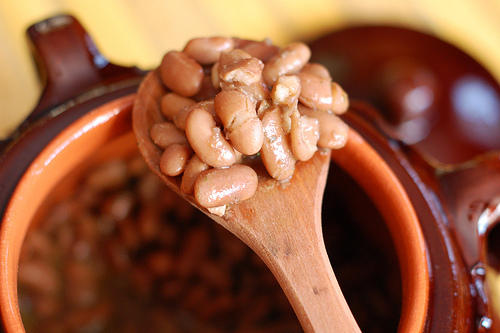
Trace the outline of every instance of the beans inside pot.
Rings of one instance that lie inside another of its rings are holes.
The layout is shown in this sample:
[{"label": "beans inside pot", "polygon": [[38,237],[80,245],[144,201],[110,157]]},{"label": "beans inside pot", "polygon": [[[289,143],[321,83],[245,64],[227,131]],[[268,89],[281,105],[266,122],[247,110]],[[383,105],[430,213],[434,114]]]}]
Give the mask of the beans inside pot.
[{"label": "beans inside pot", "polygon": [[[303,332],[291,307],[275,279],[260,259],[245,245],[231,234],[171,192],[148,170],[139,156],[125,160],[113,159],[89,169],[70,191],[64,191],[65,180],[54,193],[63,197],[45,206],[27,234],[21,254],[19,270],[19,299],[22,316],[27,332]],[[342,170],[332,170],[325,199],[334,204],[326,205],[324,223],[326,242],[336,273],[349,303],[364,332],[387,332],[396,330],[399,316],[400,302],[399,276],[391,254],[393,250],[383,251],[379,243],[367,239],[365,232],[360,232],[355,221],[367,219],[354,204],[367,199],[356,191],[356,186],[343,180]],[[368,235],[384,235],[383,223],[368,202],[364,205],[371,226],[379,231]]]}]

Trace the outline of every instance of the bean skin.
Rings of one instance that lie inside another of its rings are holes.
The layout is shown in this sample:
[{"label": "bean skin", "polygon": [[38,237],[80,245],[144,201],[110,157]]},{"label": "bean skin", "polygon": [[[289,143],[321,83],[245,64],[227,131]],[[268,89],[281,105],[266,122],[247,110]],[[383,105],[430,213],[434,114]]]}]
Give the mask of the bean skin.
[{"label": "bean skin", "polygon": [[279,107],[275,107],[265,112],[262,121],[264,132],[264,142],[261,151],[261,158],[269,174],[276,180],[283,181],[291,178],[294,172],[296,161],[291,150],[289,139],[285,134],[283,130],[281,111]]},{"label": "bean skin", "polygon": [[169,176],[177,176],[181,174],[184,170],[188,162],[193,154],[191,147],[187,144],[172,144],[166,148],[161,157],[160,164],[160,170],[164,173]]},{"label": "bean skin", "polygon": [[262,76],[264,65],[261,61],[256,58],[246,58],[242,59],[239,59],[221,67],[219,75],[220,79],[228,83],[241,84],[247,86],[254,84],[259,82]]},{"label": "bean skin", "polygon": [[173,123],[169,122],[165,122],[161,123],[157,123],[152,126],[150,130],[150,136],[153,142],[160,148],[165,149],[172,144],[176,143],[179,144],[184,144],[188,143],[186,136],[183,131],[177,128]]},{"label": "bean skin", "polygon": [[214,102],[215,111],[225,127],[227,136],[236,150],[246,155],[253,155],[259,152],[262,146],[263,140],[263,132],[261,123],[257,116],[256,109],[256,105],[253,99],[241,91],[235,90],[225,90],[216,95]]},{"label": "bean skin", "polygon": [[336,115],[328,112],[315,110],[299,104],[299,112],[304,115],[318,119],[320,136],[318,142],[319,147],[331,149],[339,149],[345,146],[348,138],[348,126]]},{"label": "bean skin", "polygon": [[301,81],[297,75],[281,75],[277,80],[273,87],[271,92],[271,96],[273,103],[278,104],[282,109],[285,113],[289,114],[297,108],[298,99],[302,89],[301,85]]},{"label": "bean skin", "polygon": [[248,41],[241,46],[241,50],[245,51],[251,56],[259,59],[264,62],[266,62],[280,51],[278,46],[272,44],[270,40],[267,39],[261,42],[255,41]]},{"label": "bean skin", "polygon": [[307,72],[303,72],[298,74],[301,83],[302,89],[299,98],[300,102],[309,107],[315,109],[326,111],[332,109],[332,104],[333,100],[332,93],[331,79],[326,79],[316,75]]},{"label": "bean skin", "polygon": [[236,155],[234,150],[230,143],[225,138],[219,127],[216,126],[216,123],[212,115],[207,111],[201,108],[194,108],[189,114],[186,119],[186,133],[188,140],[194,151],[202,161],[211,166],[216,167],[226,167],[230,166],[236,162]]},{"label": "bean skin", "polygon": [[295,111],[291,117],[291,129],[290,133],[292,153],[299,161],[307,161],[312,157],[317,150],[317,145],[319,138],[319,123],[317,119],[306,116],[300,116],[299,112]]},{"label": "bean skin", "polygon": [[274,56],[265,64],[263,72],[263,78],[267,85],[272,86],[280,75],[289,74],[295,74],[299,73],[303,66],[309,61],[311,54],[309,47],[303,43],[293,43],[280,50],[278,54]]},{"label": "bean skin", "polygon": [[188,57],[185,53],[174,51],[169,51],[163,58],[159,68],[161,78],[166,87],[178,94],[185,97],[190,97],[198,93],[201,88],[202,82],[204,75],[202,66],[194,60]]},{"label": "bean skin", "polygon": [[160,102],[161,110],[162,114],[166,117],[167,120],[172,121],[174,117],[179,111],[182,107],[190,106],[196,103],[193,99],[181,96],[181,95],[172,92],[166,94],[162,97]]},{"label": "bean skin", "polygon": [[306,73],[315,75],[325,79],[330,79],[331,81],[331,77],[330,73],[326,67],[321,64],[317,63],[308,63],[304,65],[305,66],[301,69],[300,73]]},{"label": "bean skin", "polygon": [[197,155],[194,155],[188,163],[184,171],[180,187],[181,192],[185,194],[194,194],[194,186],[196,179],[201,172],[210,168],[207,164],[202,161]]},{"label": "bean skin", "polygon": [[222,206],[231,203],[245,200],[253,196],[257,188],[258,182],[258,178],[256,173],[251,167],[241,164],[236,164],[228,168],[220,169],[212,169],[204,171],[200,174],[195,183],[194,194],[196,201],[202,206],[206,208],[210,208]]},{"label": "bean skin", "polygon": [[195,108],[201,108],[209,112],[215,119],[217,125],[219,126],[220,122],[216,114],[214,107],[213,101],[209,100],[208,101],[204,101],[188,106],[181,108],[173,119],[174,124],[180,129],[184,131],[186,126],[186,121],[187,117],[191,111]]},{"label": "bean skin", "polygon": [[339,84],[335,82],[332,82],[332,86],[331,87],[333,99],[332,106],[332,112],[338,115],[345,113],[348,109],[349,107],[349,99],[347,94]]},{"label": "bean skin", "polygon": [[232,38],[224,37],[211,37],[209,38],[196,38],[189,41],[186,45],[183,51],[185,53],[193,59],[203,65],[207,65],[212,64],[219,60],[220,54],[223,51],[229,51],[233,49],[234,45],[234,41]]}]

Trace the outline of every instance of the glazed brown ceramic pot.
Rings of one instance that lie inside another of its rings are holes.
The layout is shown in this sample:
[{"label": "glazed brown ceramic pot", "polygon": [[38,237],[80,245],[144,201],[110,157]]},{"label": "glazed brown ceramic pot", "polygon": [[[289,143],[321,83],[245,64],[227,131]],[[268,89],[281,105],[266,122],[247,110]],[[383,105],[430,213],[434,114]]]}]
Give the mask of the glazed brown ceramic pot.
[{"label": "glazed brown ceramic pot", "polygon": [[[430,262],[432,318],[427,327],[432,331],[489,332],[498,331],[498,223],[500,188],[500,85],[487,70],[463,51],[433,36],[403,28],[379,26],[360,26],[341,30],[310,43],[314,60],[325,64],[339,83],[347,89],[351,97],[365,102],[354,106],[348,120],[383,157],[403,184],[417,212],[426,240]],[[368,104],[378,109],[373,110]]]},{"label": "glazed brown ceramic pot", "polygon": [[[346,149],[334,153],[324,204],[324,234],[333,254],[335,243],[342,243],[334,236],[338,226],[327,217],[340,213],[347,220],[356,222],[362,242],[372,242],[388,256],[387,265],[379,269],[397,271],[395,282],[391,287],[399,300],[394,327],[403,332],[468,332],[494,329],[496,320],[490,301],[491,291],[485,287],[484,279],[488,253],[494,258],[494,248],[488,238],[498,217],[496,195],[499,181],[497,155],[453,168],[436,168],[413,149],[384,130],[387,120],[366,103],[355,102],[345,117],[354,133]],[[28,30],[46,87],[38,106],[14,135],[2,144],[0,162],[0,208],[2,219],[0,230],[0,311],[5,332],[19,332],[24,330],[17,296],[17,272],[21,247],[31,223],[48,196],[53,195],[53,189],[84,162],[101,153],[123,156],[137,152],[131,125],[131,112],[136,90],[145,73],[134,68],[125,68],[108,63],[89,41],[88,36],[75,19],[69,16],[59,16],[37,24]],[[331,262],[346,295],[353,275],[341,273],[342,264],[332,254]],[[356,316],[356,301],[346,296]],[[485,171],[490,182],[481,181]],[[362,269],[356,275],[364,274]]]}]

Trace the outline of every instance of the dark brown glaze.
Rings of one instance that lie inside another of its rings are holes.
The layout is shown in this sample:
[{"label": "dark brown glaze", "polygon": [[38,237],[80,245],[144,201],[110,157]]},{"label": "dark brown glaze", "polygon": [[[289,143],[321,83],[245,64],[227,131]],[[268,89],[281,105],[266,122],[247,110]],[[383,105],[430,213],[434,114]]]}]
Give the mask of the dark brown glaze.
[{"label": "dark brown glaze", "polygon": [[[365,101],[375,106],[380,112],[364,103],[354,102],[350,112],[343,118],[368,141],[390,166],[405,188],[417,212],[426,241],[432,283],[426,332],[497,332],[497,322],[489,329],[481,325],[496,317],[492,312],[482,273],[487,260],[498,269],[500,253],[494,243],[497,220],[493,216],[483,233],[478,233],[478,220],[498,204],[500,181],[499,155],[490,151],[500,148],[499,124],[494,116],[486,125],[478,127],[476,123],[466,123],[463,111],[457,112],[452,102],[457,82],[466,87],[479,89],[476,96],[483,96],[495,114],[499,93],[498,85],[486,69],[464,53],[443,42],[424,34],[399,28],[377,27],[360,27],[337,32],[310,44],[316,61],[327,65],[338,62],[342,65],[329,68],[335,80],[343,86],[352,98]],[[0,142],[0,210],[2,214],[15,186],[33,159],[51,139],[76,119],[99,106],[135,91],[144,73],[134,68],[125,68],[108,63],[99,53],[79,23],[70,16],[60,16],[37,24],[28,31],[41,77],[46,87],[38,105],[16,133],[8,141]],[[428,134],[418,126],[414,136],[408,137],[400,125],[416,119],[431,126]],[[401,101],[414,90],[424,92],[424,103],[408,109]],[[476,134],[478,129],[485,135],[479,140]],[[426,100],[430,91],[433,98]],[[479,154],[487,154],[473,160]]]},{"label": "dark brown glaze", "polygon": [[363,103],[353,103],[350,111],[344,116],[344,120],[361,134],[370,144],[381,155],[391,168],[405,188],[414,206],[422,228],[428,250],[429,269],[431,276],[431,290],[429,302],[429,313],[426,332],[475,332],[476,307],[470,278],[461,256],[460,249],[453,240],[453,236],[448,228],[449,221],[443,214],[443,206],[436,196],[436,184],[429,175],[429,166],[405,144],[382,134],[381,130],[373,125],[374,119],[369,116],[377,113],[371,107]]},{"label": "dark brown glaze", "polygon": [[402,28],[379,26],[360,26],[337,31],[317,40],[310,44],[314,61],[325,64],[330,70],[334,79],[343,86],[351,98],[366,101],[380,110],[385,119],[406,143],[412,144],[440,162],[453,164],[463,162],[492,149],[500,149],[500,87],[491,74],[479,63],[464,52],[449,44],[433,36],[420,32]]},{"label": "dark brown glaze", "polygon": [[109,63],[99,52],[89,36],[81,25],[74,17],[67,15],[60,15],[35,24],[28,29],[28,39],[42,82],[45,87],[37,105],[20,127],[7,139],[0,142],[0,211],[2,215],[11,193],[24,172],[34,158],[45,146],[53,138],[68,125],[86,113],[105,103],[135,92],[145,73],[137,69],[119,66]]},{"label": "dark brown glaze", "polygon": [[354,103],[351,112],[345,116],[346,121],[361,133],[389,164],[405,187],[416,209],[427,242],[433,285],[429,307],[430,313],[428,325],[428,332],[498,332],[498,317],[491,304],[492,296],[485,281],[485,269],[498,263],[499,252],[492,231],[497,229],[500,192],[500,166],[498,149],[500,149],[500,87],[489,72],[470,56],[453,46],[425,33],[413,31],[404,28],[365,26],[338,31],[310,43],[314,60],[329,67],[335,80],[343,86],[351,98],[362,100],[366,103]]}]

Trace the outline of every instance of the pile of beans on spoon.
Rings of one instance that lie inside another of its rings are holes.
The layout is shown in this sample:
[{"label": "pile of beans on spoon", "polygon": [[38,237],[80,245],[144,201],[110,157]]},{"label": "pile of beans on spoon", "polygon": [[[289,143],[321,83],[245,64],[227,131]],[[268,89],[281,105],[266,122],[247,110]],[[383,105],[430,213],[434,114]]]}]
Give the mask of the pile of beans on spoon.
[{"label": "pile of beans on spoon", "polygon": [[194,195],[196,201],[212,213],[223,216],[227,204],[244,200],[253,196],[258,186],[258,174],[251,165],[253,160],[260,158],[269,176],[279,181],[285,181],[292,178],[297,161],[308,161],[318,149],[338,149],[343,147],[347,139],[348,126],[337,116],[348,110],[349,102],[347,94],[331,77],[327,69],[319,64],[309,62],[311,53],[307,44],[297,42],[280,49],[268,40],[258,41],[221,37],[191,39],[182,50],[167,52],[158,68],[160,78],[167,91],[162,97],[160,108],[165,120],[154,124],[150,131],[151,140],[163,151],[159,169],[167,176],[182,176],[181,191],[185,194]]}]

